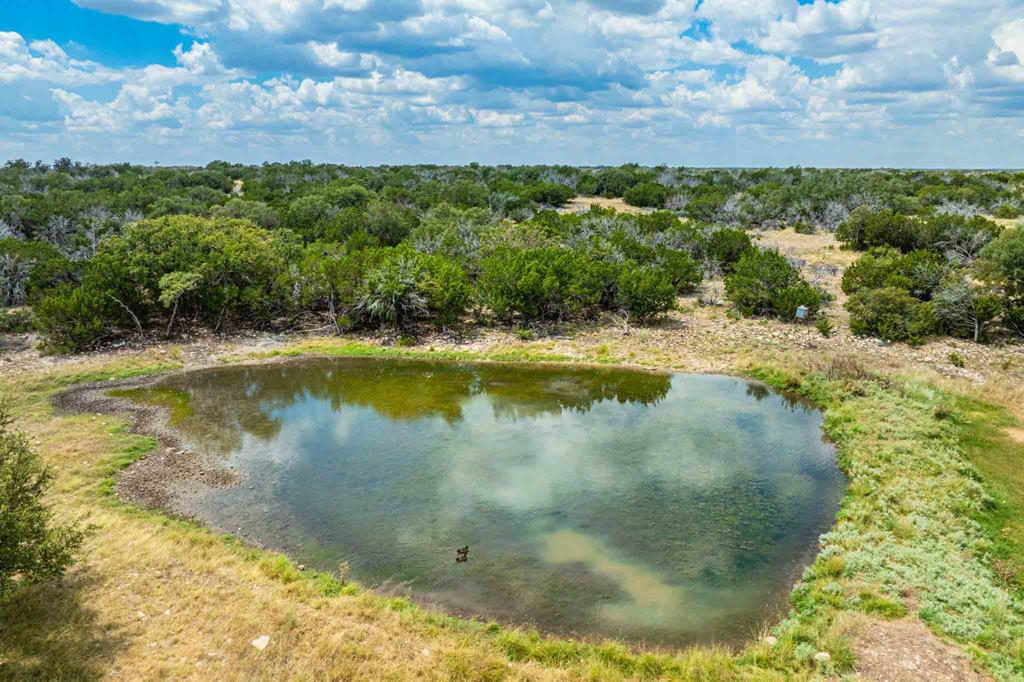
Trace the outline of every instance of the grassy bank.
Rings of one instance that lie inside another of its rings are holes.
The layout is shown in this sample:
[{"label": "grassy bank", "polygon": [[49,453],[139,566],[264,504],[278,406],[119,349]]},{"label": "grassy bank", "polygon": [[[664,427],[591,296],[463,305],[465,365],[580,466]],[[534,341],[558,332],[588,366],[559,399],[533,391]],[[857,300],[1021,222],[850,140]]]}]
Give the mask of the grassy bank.
[{"label": "grassy bank", "polygon": [[[123,418],[94,415],[52,416],[51,395],[74,383],[173,370],[179,361],[143,355],[108,362],[81,360],[60,371],[6,376],[3,387],[18,396],[18,419],[57,474],[53,500],[64,517],[79,518],[94,526],[86,557],[63,583],[27,589],[0,608],[0,677],[7,679],[85,679],[103,676],[247,679],[316,678],[403,679],[797,679],[852,671],[859,633],[892,621],[920,619],[942,638],[959,642],[978,663],[1003,680],[1024,675],[1024,623],[1015,589],[1024,507],[1011,493],[1018,482],[1020,447],[1005,434],[1013,419],[1003,410],[908,377],[877,377],[854,360],[814,358],[798,366],[778,356],[741,360],[734,370],[816,400],[826,412],[826,431],[837,444],[850,486],[835,527],[823,540],[823,550],[792,592],[793,610],[772,629],[772,638],[759,638],[740,652],[699,647],[674,654],[636,652],[618,643],[589,644],[430,613],[402,599],[383,597],[191,524],[124,505],[111,495],[113,475],[153,447],[152,439],[128,433]],[[663,358],[620,358],[598,347],[585,358],[539,344],[475,351],[389,348],[339,341],[309,341],[280,350],[225,358],[230,362],[280,355],[370,356],[530,362],[620,362],[672,368]],[[249,641],[266,633],[272,644],[260,652]]]}]

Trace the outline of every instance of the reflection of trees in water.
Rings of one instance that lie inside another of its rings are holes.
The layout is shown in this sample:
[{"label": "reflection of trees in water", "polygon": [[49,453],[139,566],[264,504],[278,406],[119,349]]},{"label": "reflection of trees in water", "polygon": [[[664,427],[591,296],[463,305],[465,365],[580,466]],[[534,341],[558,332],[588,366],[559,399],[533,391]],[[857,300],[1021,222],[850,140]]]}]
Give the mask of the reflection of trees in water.
[{"label": "reflection of trees in water", "polygon": [[794,411],[798,409],[805,411],[811,411],[816,409],[810,401],[795,393],[785,392],[777,392],[768,387],[767,385],[755,382],[747,382],[746,395],[753,398],[759,402],[773,395],[779,397],[787,408]]},{"label": "reflection of trees in water", "polygon": [[227,453],[240,447],[243,433],[265,441],[275,438],[283,427],[279,418],[271,415],[309,397],[328,402],[336,412],[346,405],[369,408],[387,418],[398,421],[438,416],[451,424],[462,420],[462,405],[473,395],[486,394],[498,416],[524,417],[573,411],[585,412],[598,402],[614,399],[621,403],[655,404],[667,395],[671,383],[670,376],[610,369],[572,369],[490,365],[467,365],[357,359],[222,369],[176,377],[165,382],[164,387],[189,392],[193,416],[182,425],[205,446]]},{"label": "reflection of trees in water", "polygon": [[671,385],[671,376],[618,370],[591,369],[579,370],[556,370],[541,368],[523,368],[504,366],[483,366],[480,370],[480,390],[489,396],[496,416],[524,417],[545,414],[558,414],[564,411],[586,413],[597,403],[608,400],[652,406],[666,397]]}]

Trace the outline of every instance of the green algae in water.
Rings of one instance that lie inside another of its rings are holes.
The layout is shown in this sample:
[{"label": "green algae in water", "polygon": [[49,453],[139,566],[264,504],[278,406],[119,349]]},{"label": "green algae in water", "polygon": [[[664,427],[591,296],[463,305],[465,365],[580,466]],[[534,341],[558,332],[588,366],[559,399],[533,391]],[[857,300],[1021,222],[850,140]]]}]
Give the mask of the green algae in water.
[{"label": "green algae in water", "polygon": [[171,425],[178,426],[187,418],[192,415],[190,396],[187,391],[169,388],[155,387],[142,387],[144,388],[122,389],[109,391],[108,395],[119,398],[124,398],[142,404],[164,408],[168,411]]},{"label": "green algae in water", "polygon": [[[442,363],[358,358],[217,369],[170,377],[137,399],[151,403],[156,398],[180,409],[177,424],[192,447],[225,457],[225,463],[243,476],[241,485],[189,494],[186,509],[211,524],[290,552],[299,562],[328,571],[347,561],[355,580],[457,613],[537,626],[545,632],[665,645],[742,640],[783,608],[788,590],[815,551],[817,537],[832,524],[843,492],[843,479],[820,429],[822,416],[810,406],[756,384],[729,377],[657,374],[609,369]],[[456,548],[470,546],[468,562],[456,563]]]}]

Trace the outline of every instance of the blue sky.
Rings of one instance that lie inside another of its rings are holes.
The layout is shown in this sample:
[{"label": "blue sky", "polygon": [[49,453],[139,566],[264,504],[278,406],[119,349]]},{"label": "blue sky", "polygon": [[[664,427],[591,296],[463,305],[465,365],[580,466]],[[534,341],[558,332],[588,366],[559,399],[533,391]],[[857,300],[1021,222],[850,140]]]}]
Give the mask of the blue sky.
[{"label": "blue sky", "polygon": [[217,159],[251,162],[307,158],[348,163],[507,163],[745,165],[1024,167],[1024,0],[919,0],[914,2],[758,0],[385,0],[37,0],[0,4],[0,158],[196,163]]}]

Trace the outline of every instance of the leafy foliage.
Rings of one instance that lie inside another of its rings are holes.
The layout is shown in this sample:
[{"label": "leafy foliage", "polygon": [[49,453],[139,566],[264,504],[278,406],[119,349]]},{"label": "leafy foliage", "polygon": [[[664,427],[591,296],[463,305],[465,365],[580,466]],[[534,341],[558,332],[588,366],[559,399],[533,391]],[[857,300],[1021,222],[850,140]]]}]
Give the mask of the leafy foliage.
[{"label": "leafy foliage", "polygon": [[43,505],[43,497],[52,476],[31,449],[27,437],[14,429],[7,399],[1,399],[0,404],[0,598],[7,596],[18,586],[59,578],[72,563],[82,544],[84,532],[76,526],[55,524],[50,510]]},{"label": "leafy foliage", "polygon": [[731,274],[725,278],[726,295],[744,315],[777,317],[788,320],[794,318],[798,306],[807,306],[810,318],[816,314],[822,302],[821,294],[800,277],[799,272],[777,251],[752,249],[743,253]]},{"label": "leafy foliage", "polygon": [[480,277],[477,282],[477,291],[480,302],[499,318],[510,321],[517,316],[526,321],[556,320],[575,315],[584,315],[596,309],[605,292],[608,279],[608,267],[582,253],[556,248],[538,248],[521,250],[502,249],[482,261]]},{"label": "leafy foliage", "polygon": [[936,333],[940,327],[933,306],[914,297],[903,289],[895,287],[885,287],[876,289],[864,289],[852,295],[845,306],[850,314],[850,327],[854,334],[865,336],[875,336],[887,341],[906,341],[912,343],[920,343],[926,336]]}]

